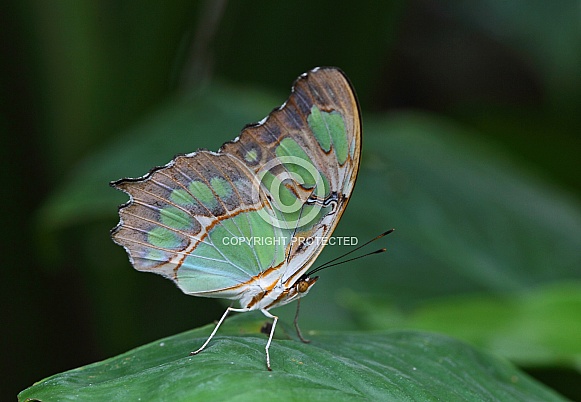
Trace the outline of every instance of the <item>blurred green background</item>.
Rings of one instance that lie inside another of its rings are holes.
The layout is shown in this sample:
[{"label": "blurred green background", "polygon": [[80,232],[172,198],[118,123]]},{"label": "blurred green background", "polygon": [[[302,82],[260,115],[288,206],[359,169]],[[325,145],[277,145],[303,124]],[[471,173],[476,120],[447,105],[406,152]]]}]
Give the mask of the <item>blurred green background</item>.
[{"label": "blurred green background", "polygon": [[[180,1],[160,2],[67,0],[51,2],[28,0],[7,2],[0,16],[2,55],[1,85],[2,237],[2,378],[0,395],[12,395],[51,374],[109,357],[152,340],[209,323],[220,316],[226,304],[216,300],[186,297],[169,281],[132,270],[124,251],[110,241],[109,230],[117,223],[117,206],[127,198],[107,185],[110,180],[144,175],[151,167],[167,163],[175,155],[203,147],[213,150],[236,136],[245,124],[257,121],[285,100],[296,76],[318,65],[334,65],[346,71],[357,91],[363,111],[364,136],[362,166],[353,198],[336,233],[366,239],[394,226],[398,230],[383,242],[390,252],[326,271],[301,307],[303,330],[416,328],[446,333],[508,359],[568,397],[581,400],[581,164],[581,26],[579,1],[379,1],[338,3],[330,1]],[[276,311],[289,323],[295,310],[293,304]],[[346,250],[328,247],[320,258],[325,261]]]}]

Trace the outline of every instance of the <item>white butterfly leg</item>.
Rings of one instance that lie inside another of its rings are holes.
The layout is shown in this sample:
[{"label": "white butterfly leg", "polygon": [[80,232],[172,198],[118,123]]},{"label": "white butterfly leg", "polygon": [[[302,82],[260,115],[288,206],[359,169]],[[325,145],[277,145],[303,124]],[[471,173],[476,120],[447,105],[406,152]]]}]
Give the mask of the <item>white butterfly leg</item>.
[{"label": "white butterfly leg", "polygon": [[273,322],[271,331],[265,348],[266,352],[267,370],[272,371],[270,363],[269,349],[275,330],[276,325],[278,320],[278,317],[271,314],[266,310],[262,309],[261,308],[261,312],[267,317],[273,319]]},{"label": "white butterfly leg", "polygon": [[228,307],[227,309],[217,324],[213,331],[205,342],[198,350],[191,352],[190,351],[190,355],[195,355],[205,349],[205,348],[214,336],[221,325],[227,316],[230,312],[246,312],[250,310],[243,308],[236,308]]}]

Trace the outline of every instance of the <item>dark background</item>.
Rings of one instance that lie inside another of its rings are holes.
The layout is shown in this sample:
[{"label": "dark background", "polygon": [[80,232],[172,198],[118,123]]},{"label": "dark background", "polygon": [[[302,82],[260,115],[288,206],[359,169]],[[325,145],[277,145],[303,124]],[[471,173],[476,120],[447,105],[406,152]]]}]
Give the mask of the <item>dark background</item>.
[{"label": "dark background", "polygon": [[[514,1],[370,1],[366,2],[304,1],[180,1],[160,2],[71,0],[50,2],[28,0],[7,2],[0,14],[0,44],[2,52],[0,134],[2,199],[1,262],[2,359],[0,395],[13,395],[46,376],[109,357],[152,340],[211,322],[221,314],[224,306],[218,301],[184,297],[170,282],[131,270],[123,251],[108,239],[108,232],[117,222],[116,208],[125,198],[106,186],[108,180],[145,173],[147,169],[117,169],[116,175],[89,185],[101,187],[108,198],[101,209],[87,208],[85,214],[60,216],[53,212],[79,169],[89,169],[95,154],[111,148],[121,156],[124,150],[115,147],[117,139],[141,125],[175,99],[191,97],[221,82],[248,94],[248,102],[264,96],[269,107],[248,121],[232,118],[232,131],[206,132],[192,137],[192,144],[172,144],[173,153],[194,151],[199,145],[216,151],[221,143],[234,137],[243,125],[262,118],[288,95],[292,81],[301,73],[321,64],[341,67],[355,85],[365,116],[396,116],[413,110],[461,126],[469,138],[481,141],[560,194],[571,204],[578,219],[581,190],[581,34],[578,2]],[[555,378],[578,378],[575,370],[558,367],[535,373],[556,388]],[[389,221],[361,231],[372,236],[394,225]],[[422,298],[421,292],[410,287],[400,291],[409,299]],[[167,156],[143,160],[146,167],[168,162]],[[567,277],[579,278],[578,258]],[[337,320],[336,328],[353,328]],[[559,391],[574,393],[566,383]],[[82,205],[85,199],[71,200],[71,204]],[[172,142],[171,132],[162,141]]]}]

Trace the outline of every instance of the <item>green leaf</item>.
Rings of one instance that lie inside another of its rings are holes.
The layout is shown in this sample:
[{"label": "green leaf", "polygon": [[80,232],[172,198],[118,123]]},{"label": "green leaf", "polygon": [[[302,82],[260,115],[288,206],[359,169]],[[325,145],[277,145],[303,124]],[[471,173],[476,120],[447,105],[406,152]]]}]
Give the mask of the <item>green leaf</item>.
[{"label": "green leaf", "polygon": [[109,359],[50,377],[37,383],[20,394],[19,401],[39,400],[44,402],[70,400],[97,401],[111,400],[174,401],[208,400],[231,401],[280,400],[341,401],[373,400],[456,401],[563,401],[561,397],[504,361],[478,351],[467,345],[440,335],[409,331],[389,331],[373,333],[311,333],[312,343],[305,344],[293,339],[275,339],[271,347],[273,372],[266,371],[264,348],[266,340],[264,335],[259,335],[264,320],[254,314],[245,314],[227,321],[207,349],[194,357],[187,354],[198,347],[210,333],[211,325],[157,341]]},{"label": "green leaf", "polygon": [[370,289],[385,292],[385,285],[396,294],[405,292],[414,287],[414,299],[420,292],[424,298],[470,291],[512,291],[525,289],[537,284],[581,277],[581,207],[564,193],[553,187],[510,159],[494,146],[475,139],[477,134],[447,120],[426,115],[409,113],[378,119],[368,119],[365,140],[372,144],[363,153],[362,166],[353,201],[347,212],[358,214],[358,225],[369,226],[382,222],[397,229],[389,243],[390,263],[395,269],[387,271],[380,265],[370,274],[366,266],[366,277],[372,276]]},{"label": "green leaf", "polygon": [[436,331],[447,334],[506,357],[522,366],[530,367],[547,366],[557,363],[581,370],[581,288],[581,283],[563,283],[545,286],[523,292],[491,295],[483,294],[463,295],[439,299],[424,303],[409,311],[404,311],[378,297],[366,297],[350,292],[345,294],[343,300],[352,309],[357,312],[357,317],[362,327],[368,329],[383,329],[392,328]]}]

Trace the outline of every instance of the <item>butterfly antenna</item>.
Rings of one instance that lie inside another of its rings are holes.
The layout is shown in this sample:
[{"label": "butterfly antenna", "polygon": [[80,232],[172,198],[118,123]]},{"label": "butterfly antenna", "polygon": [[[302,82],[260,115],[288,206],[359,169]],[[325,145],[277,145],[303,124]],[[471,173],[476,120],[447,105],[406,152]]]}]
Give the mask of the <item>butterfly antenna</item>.
[{"label": "butterfly antenna", "polygon": [[304,275],[308,277],[314,273],[326,268],[348,262],[371,255],[381,253],[387,250],[384,248],[356,257],[342,261],[335,262],[342,259],[348,255],[358,250],[379,239],[393,232],[396,229],[391,229],[386,231],[372,239],[340,256],[326,262],[311,270]]},{"label": "butterfly antenna", "polygon": [[353,261],[362,258],[366,257],[370,255],[382,253],[387,251],[386,247],[378,250],[365,254],[345,260],[336,262],[332,264],[327,264],[314,269],[312,271],[308,272],[307,276],[309,276],[318,271],[334,266]]}]

